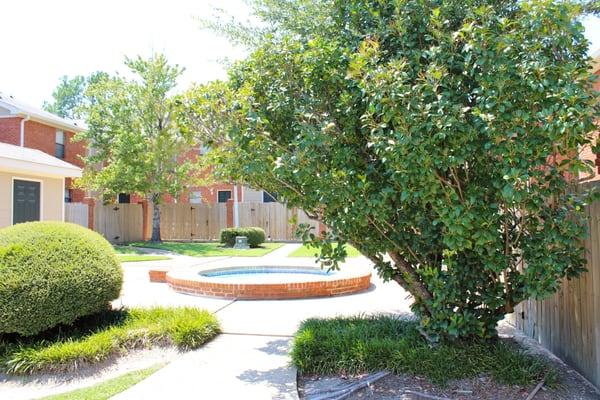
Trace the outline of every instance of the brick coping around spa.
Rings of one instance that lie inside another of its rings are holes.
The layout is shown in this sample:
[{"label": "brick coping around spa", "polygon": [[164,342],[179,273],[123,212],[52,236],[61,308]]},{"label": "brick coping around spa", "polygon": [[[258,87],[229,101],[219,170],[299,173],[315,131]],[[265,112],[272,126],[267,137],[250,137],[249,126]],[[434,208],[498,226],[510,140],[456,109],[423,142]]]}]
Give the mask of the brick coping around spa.
[{"label": "brick coping around spa", "polygon": [[248,283],[240,282],[236,283],[229,278],[225,281],[222,279],[205,277],[200,275],[197,270],[192,272],[188,270],[174,270],[167,272],[157,270],[149,272],[151,280],[157,282],[163,278],[172,289],[178,292],[192,295],[224,298],[253,300],[258,299],[290,299],[337,296],[355,293],[367,290],[370,286],[371,271],[365,268],[348,266],[330,276],[325,276],[315,281],[313,276],[305,281],[296,280],[292,282],[264,283]]}]

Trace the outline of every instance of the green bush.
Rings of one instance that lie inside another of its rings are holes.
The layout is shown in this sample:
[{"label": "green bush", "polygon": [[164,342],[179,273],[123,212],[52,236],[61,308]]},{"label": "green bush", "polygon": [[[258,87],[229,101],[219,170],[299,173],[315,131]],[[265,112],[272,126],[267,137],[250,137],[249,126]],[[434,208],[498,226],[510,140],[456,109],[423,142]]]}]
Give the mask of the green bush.
[{"label": "green bush", "polygon": [[31,222],[0,229],[0,322],[0,333],[16,333],[22,335],[33,335],[60,324],[70,324],[78,318],[107,309],[110,301],[118,297],[122,286],[122,270],[111,245],[99,234],[77,225],[59,222]]},{"label": "green bush", "polygon": [[235,240],[236,236],[245,236],[248,238],[248,242],[249,246],[254,248],[259,246],[266,240],[266,235],[263,229],[258,227],[248,227],[244,228],[229,228],[221,230],[220,235],[220,242],[226,245],[231,247],[235,244]]}]

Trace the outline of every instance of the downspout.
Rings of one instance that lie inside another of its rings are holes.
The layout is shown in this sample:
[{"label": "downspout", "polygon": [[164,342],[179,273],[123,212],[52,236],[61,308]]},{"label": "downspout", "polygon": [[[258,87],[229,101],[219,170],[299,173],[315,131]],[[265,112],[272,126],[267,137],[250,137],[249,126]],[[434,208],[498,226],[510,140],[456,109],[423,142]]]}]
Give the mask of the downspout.
[{"label": "downspout", "polygon": [[31,115],[26,115],[25,118],[22,119],[20,123],[20,147],[24,147],[25,129],[25,122],[29,121],[31,117],[29,116]]},{"label": "downspout", "polygon": [[238,197],[237,184],[234,184],[233,190],[234,204],[233,214],[234,223],[234,227],[238,228],[239,226],[239,214]]}]

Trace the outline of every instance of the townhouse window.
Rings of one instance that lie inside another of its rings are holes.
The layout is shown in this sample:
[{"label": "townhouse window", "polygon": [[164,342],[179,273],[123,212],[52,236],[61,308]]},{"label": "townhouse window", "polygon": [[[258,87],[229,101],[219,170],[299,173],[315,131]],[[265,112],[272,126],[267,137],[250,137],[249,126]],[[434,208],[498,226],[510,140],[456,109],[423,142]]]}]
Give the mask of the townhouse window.
[{"label": "townhouse window", "polygon": [[122,193],[121,192],[118,196],[118,203],[125,204],[131,203],[130,202],[130,194]]},{"label": "townhouse window", "polygon": [[277,202],[277,194],[275,193],[271,194],[265,191],[263,191],[263,203],[266,203]]},{"label": "townhouse window", "polygon": [[200,191],[191,191],[189,195],[189,203],[192,204],[200,204],[202,201],[202,196]]},{"label": "townhouse window", "polygon": [[229,189],[228,191],[218,191],[218,202],[221,203],[226,203],[232,197],[232,193]]},{"label": "townhouse window", "polygon": [[56,131],[55,142],[55,155],[57,158],[64,159],[65,155],[65,136],[63,131]]},{"label": "townhouse window", "polygon": [[65,189],[64,194],[64,202],[67,203],[71,203],[72,201],[72,196],[71,189]]}]

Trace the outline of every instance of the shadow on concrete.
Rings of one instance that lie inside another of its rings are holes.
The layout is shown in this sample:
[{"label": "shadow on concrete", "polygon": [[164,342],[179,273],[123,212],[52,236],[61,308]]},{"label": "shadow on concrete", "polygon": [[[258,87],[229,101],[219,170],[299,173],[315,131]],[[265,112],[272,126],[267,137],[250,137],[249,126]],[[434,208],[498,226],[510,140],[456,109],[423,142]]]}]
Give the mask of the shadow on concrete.
[{"label": "shadow on concrete", "polygon": [[278,355],[287,356],[291,339],[284,338],[286,339],[280,339],[269,341],[266,345],[258,349],[258,350],[270,355]]},{"label": "shadow on concrete", "polygon": [[271,398],[275,400],[280,400],[297,399],[296,377],[295,374],[290,375],[290,369],[285,367],[281,367],[265,371],[253,370],[252,369],[242,372],[237,378],[242,381],[249,383],[261,383],[266,382],[268,386],[274,388],[275,390]]}]

